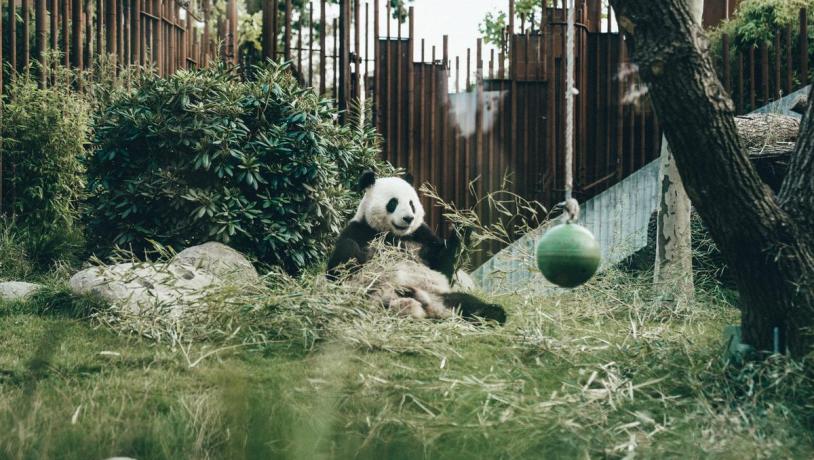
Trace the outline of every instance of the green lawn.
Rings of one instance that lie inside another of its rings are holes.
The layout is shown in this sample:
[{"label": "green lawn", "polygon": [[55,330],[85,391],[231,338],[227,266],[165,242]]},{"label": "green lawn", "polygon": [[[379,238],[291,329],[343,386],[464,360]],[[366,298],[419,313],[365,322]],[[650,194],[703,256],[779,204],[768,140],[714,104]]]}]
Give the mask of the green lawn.
[{"label": "green lawn", "polygon": [[75,302],[56,289],[26,303],[0,305],[0,458],[99,459],[117,455],[143,459],[338,458],[387,459],[445,458],[811,458],[814,454],[814,387],[811,368],[776,356],[760,364],[727,365],[723,359],[723,327],[738,322],[738,312],[714,292],[699,291],[695,303],[671,309],[654,301],[646,280],[615,274],[606,275],[587,286],[555,297],[512,296],[492,299],[506,304],[510,319],[506,327],[472,326],[457,320],[415,323],[363,308],[361,301],[343,297],[308,275],[301,280],[268,279],[270,287],[234,295],[224,313],[195,331],[179,330],[151,338],[121,332],[123,328]]}]

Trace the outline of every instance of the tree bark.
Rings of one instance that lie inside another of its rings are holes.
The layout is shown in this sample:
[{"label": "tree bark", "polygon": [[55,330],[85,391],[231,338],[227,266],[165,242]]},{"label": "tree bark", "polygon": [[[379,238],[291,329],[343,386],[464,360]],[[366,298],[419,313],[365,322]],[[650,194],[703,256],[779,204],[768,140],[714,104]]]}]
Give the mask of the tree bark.
[{"label": "tree bark", "polygon": [[660,202],[657,217],[656,256],[654,274],[654,281],[663,301],[677,304],[692,299],[694,290],[692,266],[691,227],[691,204],[684,187],[672,153],[667,143],[663,142],[660,164],[661,188]]},{"label": "tree bark", "polygon": [[693,20],[686,0],[611,0],[621,28],[635,40],[633,59],[638,65],[641,78],[648,84],[654,107],[673,153],[687,192],[695,208],[704,221],[732,271],[740,295],[743,341],[761,350],[772,350],[774,329],[780,332],[781,350],[786,347],[795,357],[809,353],[814,340],[814,245],[811,232],[814,227],[814,127],[811,122],[812,109],[809,105],[789,172],[778,197],[762,182],[741,145],[734,119],[734,106],[718,79],[708,52],[708,42],[701,28]]},{"label": "tree bark", "polygon": [[[656,257],[654,269],[654,282],[661,295],[662,301],[678,303],[692,298],[694,290],[692,267],[691,222],[691,205],[669,146],[666,141],[662,143],[660,164],[661,192],[657,216]],[[702,26],[704,0],[690,0],[690,7],[693,20],[697,26]]]}]

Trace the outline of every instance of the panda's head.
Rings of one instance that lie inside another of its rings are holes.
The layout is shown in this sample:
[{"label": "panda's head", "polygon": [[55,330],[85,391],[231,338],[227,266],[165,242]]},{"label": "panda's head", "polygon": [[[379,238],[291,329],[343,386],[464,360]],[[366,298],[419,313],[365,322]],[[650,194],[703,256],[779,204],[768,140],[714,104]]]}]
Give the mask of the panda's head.
[{"label": "panda's head", "polygon": [[360,222],[364,221],[377,232],[389,232],[398,236],[404,236],[414,233],[424,222],[424,211],[417,192],[408,180],[397,177],[376,178],[372,171],[367,171],[359,177],[359,188],[365,192],[353,220]]}]

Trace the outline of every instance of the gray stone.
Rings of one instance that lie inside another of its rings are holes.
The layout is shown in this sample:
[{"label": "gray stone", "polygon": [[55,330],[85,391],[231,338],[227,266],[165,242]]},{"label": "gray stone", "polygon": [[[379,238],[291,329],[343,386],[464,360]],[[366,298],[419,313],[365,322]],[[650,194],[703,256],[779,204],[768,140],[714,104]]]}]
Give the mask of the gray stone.
[{"label": "gray stone", "polygon": [[128,263],[88,268],[77,273],[70,279],[69,284],[73,293],[97,295],[107,301],[124,315],[145,316],[159,315],[172,319],[178,319],[186,312],[196,307],[205,296],[228,284],[246,284],[258,282],[259,276],[253,266],[242,254],[220,243],[207,243],[202,245],[191,247],[179,253],[169,263]]},{"label": "gray stone", "polygon": [[6,282],[0,282],[0,299],[7,301],[18,301],[23,300],[38,290],[42,288],[42,286],[38,284],[18,281],[8,281]]},{"label": "gray stone", "polygon": [[244,255],[228,246],[217,242],[208,242],[201,245],[190,247],[177,254],[170,263],[179,266],[192,267],[192,269],[203,269],[213,275],[223,278],[235,276],[243,277],[248,276],[251,281],[257,281],[259,277],[252,264]]},{"label": "gray stone", "polygon": [[463,270],[458,270],[453,276],[453,289],[459,291],[472,291],[477,289],[477,285],[475,281],[472,276]]}]

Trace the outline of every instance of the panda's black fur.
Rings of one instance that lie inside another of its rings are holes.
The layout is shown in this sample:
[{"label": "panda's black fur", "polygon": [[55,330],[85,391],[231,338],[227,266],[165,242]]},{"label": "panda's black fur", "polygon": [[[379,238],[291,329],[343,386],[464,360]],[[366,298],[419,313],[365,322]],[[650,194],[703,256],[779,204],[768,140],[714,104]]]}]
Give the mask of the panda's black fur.
[{"label": "panda's black fur", "polygon": [[[445,241],[438,237],[423,221],[424,213],[416,191],[409,182],[411,178],[376,178],[373,172],[367,171],[359,179],[359,188],[366,191],[355,216],[341,232],[329,260],[327,277],[331,280],[337,280],[341,269],[350,266],[351,274],[368,261],[372,255],[371,242],[378,237],[382,237],[387,245],[416,247],[421,264],[433,271],[443,274],[447,281],[452,280],[455,270],[455,258],[460,245],[457,236]],[[398,299],[388,297],[385,302],[405,302],[420,303],[423,309],[429,312],[443,308],[460,313],[462,317],[471,320],[482,318],[503,324],[507,318],[502,306],[487,303],[470,294],[452,291],[441,282],[434,284],[429,293],[421,291],[425,288],[418,283],[407,282],[396,289]],[[429,271],[419,264],[404,266],[414,272]],[[419,272],[406,278],[423,279]],[[432,305],[434,297],[444,306]],[[432,273],[427,273],[427,278],[433,279]]]}]

